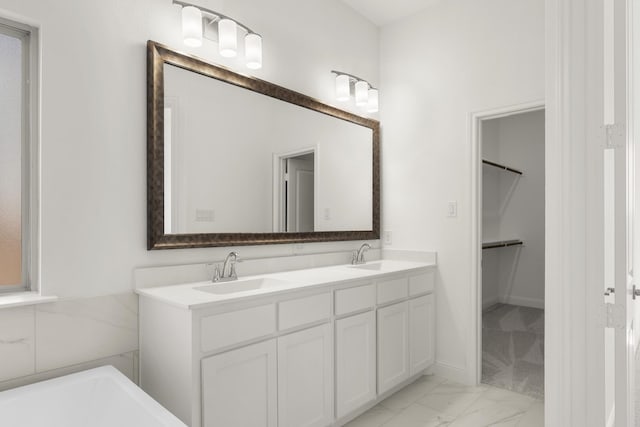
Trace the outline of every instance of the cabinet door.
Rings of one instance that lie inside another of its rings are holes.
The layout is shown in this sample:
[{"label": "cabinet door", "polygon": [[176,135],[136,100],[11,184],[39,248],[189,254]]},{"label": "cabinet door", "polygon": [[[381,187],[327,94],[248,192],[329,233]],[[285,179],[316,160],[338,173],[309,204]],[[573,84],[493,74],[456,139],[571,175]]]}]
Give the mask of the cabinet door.
[{"label": "cabinet door", "polygon": [[409,301],[409,327],[410,331],[409,338],[409,345],[410,375],[416,374],[430,366],[434,361],[434,326],[435,322],[434,299],[433,294],[417,298]]},{"label": "cabinet door", "polygon": [[203,427],[237,426],[266,427],[276,427],[277,421],[277,409],[276,340],[267,341],[206,358],[202,360],[202,385]]},{"label": "cabinet door", "polygon": [[329,323],[278,338],[278,427],[322,427],[332,424],[333,369],[332,365],[333,353],[331,327]]},{"label": "cabinet door", "polygon": [[340,418],[376,398],[375,332],[375,313],[371,311],[361,314],[337,320],[335,324],[336,336],[336,393],[337,417]]},{"label": "cabinet door", "polygon": [[378,393],[382,394],[405,380],[409,377],[408,338],[408,302],[404,301],[378,310],[377,314],[378,320]]}]

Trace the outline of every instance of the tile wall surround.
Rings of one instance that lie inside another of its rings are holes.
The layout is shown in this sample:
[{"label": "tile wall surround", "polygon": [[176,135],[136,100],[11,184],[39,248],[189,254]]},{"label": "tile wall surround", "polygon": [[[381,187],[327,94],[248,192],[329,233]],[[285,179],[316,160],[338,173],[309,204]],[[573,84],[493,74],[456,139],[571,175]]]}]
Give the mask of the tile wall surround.
[{"label": "tile wall surround", "polygon": [[60,300],[50,303],[0,309],[0,389],[6,389],[105,364],[112,364],[133,380],[136,372],[134,356],[138,349],[138,334],[137,297],[133,292],[90,298]]},{"label": "tile wall surround", "polygon": [[[322,253],[289,255],[285,254],[279,256],[257,257],[243,257],[243,248],[229,248],[229,252],[234,251],[238,252],[240,262],[235,266],[239,277],[287,271],[336,265],[350,263],[353,251],[358,249],[363,242],[350,242],[347,250],[330,251]],[[206,263],[146,267],[134,269],[134,288],[138,289],[209,280],[213,275],[213,270],[215,263],[221,266],[224,260],[222,259]],[[378,240],[370,242],[372,248],[366,252],[366,260],[371,261],[381,259],[382,253]]]},{"label": "tile wall surround", "polygon": [[[137,383],[138,319],[138,301],[136,293],[129,292],[111,295],[86,298],[65,298],[52,302],[24,306],[0,308],[0,390],[7,389],[106,364],[113,365]],[[237,266],[240,276],[350,263],[352,251],[358,248],[363,242],[342,242],[341,247],[327,246],[325,253],[300,253],[293,255],[285,253],[281,256],[247,258]],[[210,279],[211,265],[200,264],[149,267],[133,269],[133,288],[157,286]],[[436,253],[421,253],[413,251],[399,251],[381,250],[379,241],[371,241],[372,249],[367,252],[367,260],[372,261],[384,258],[435,262]],[[244,248],[228,248],[241,253],[252,253]],[[312,248],[322,252],[322,243]]]}]

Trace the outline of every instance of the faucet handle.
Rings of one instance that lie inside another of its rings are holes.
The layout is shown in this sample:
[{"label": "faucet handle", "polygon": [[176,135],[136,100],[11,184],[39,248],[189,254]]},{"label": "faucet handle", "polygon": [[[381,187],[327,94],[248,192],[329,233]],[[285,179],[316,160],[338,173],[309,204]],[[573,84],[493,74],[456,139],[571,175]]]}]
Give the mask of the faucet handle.
[{"label": "faucet handle", "polygon": [[353,251],[352,256],[351,264],[356,265],[358,261],[358,258],[357,251]]},{"label": "faucet handle", "polygon": [[220,281],[221,277],[221,274],[220,267],[217,263],[214,268],[214,276],[213,274],[212,282],[216,282]]}]

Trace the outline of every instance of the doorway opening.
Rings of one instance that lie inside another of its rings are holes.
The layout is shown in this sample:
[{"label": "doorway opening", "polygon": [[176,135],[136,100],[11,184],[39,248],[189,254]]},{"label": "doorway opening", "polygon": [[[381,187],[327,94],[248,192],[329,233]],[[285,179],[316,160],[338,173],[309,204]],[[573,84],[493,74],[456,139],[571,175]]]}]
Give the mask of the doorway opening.
[{"label": "doorway opening", "polygon": [[529,106],[481,114],[474,116],[476,156],[477,202],[476,270],[477,296],[477,382],[525,394],[538,399],[544,399],[544,298],[545,276],[545,113],[543,103]]},{"label": "doorway opening", "polygon": [[275,155],[274,162],[275,173],[274,204],[275,211],[274,215],[274,232],[313,232],[315,228],[315,185],[316,157],[315,149],[311,148],[299,151]]}]

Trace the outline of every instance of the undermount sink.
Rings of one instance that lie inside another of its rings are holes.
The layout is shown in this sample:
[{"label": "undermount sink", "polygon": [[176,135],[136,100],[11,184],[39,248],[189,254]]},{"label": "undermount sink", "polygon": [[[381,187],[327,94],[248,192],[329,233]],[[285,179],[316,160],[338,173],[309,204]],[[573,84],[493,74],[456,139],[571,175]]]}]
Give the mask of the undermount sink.
[{"label": "undermount sink", "polygon": [[204,286],[196,287],[193,289],[214,294],[227,294],[262,289],[270,288],[288,283],[286,281],[270,278],[257,278],[255,279],[241,280],[219,283],[214,283]]},{"label": "undermount sink", "polygon": [[377,263],[371,263],[356,265],[351,265],[350,268],[366,270],[379,271],[383,269],[383,263],[379,262]]},{"label": "undermount sink", "polygon": [[364,264],[354,265],[350,265],[349,268],[359,270],[382,272],[396,270],[402,267],[402,263],[397,261],[391,260],[378,260],[374,261],[368,262]]}]

